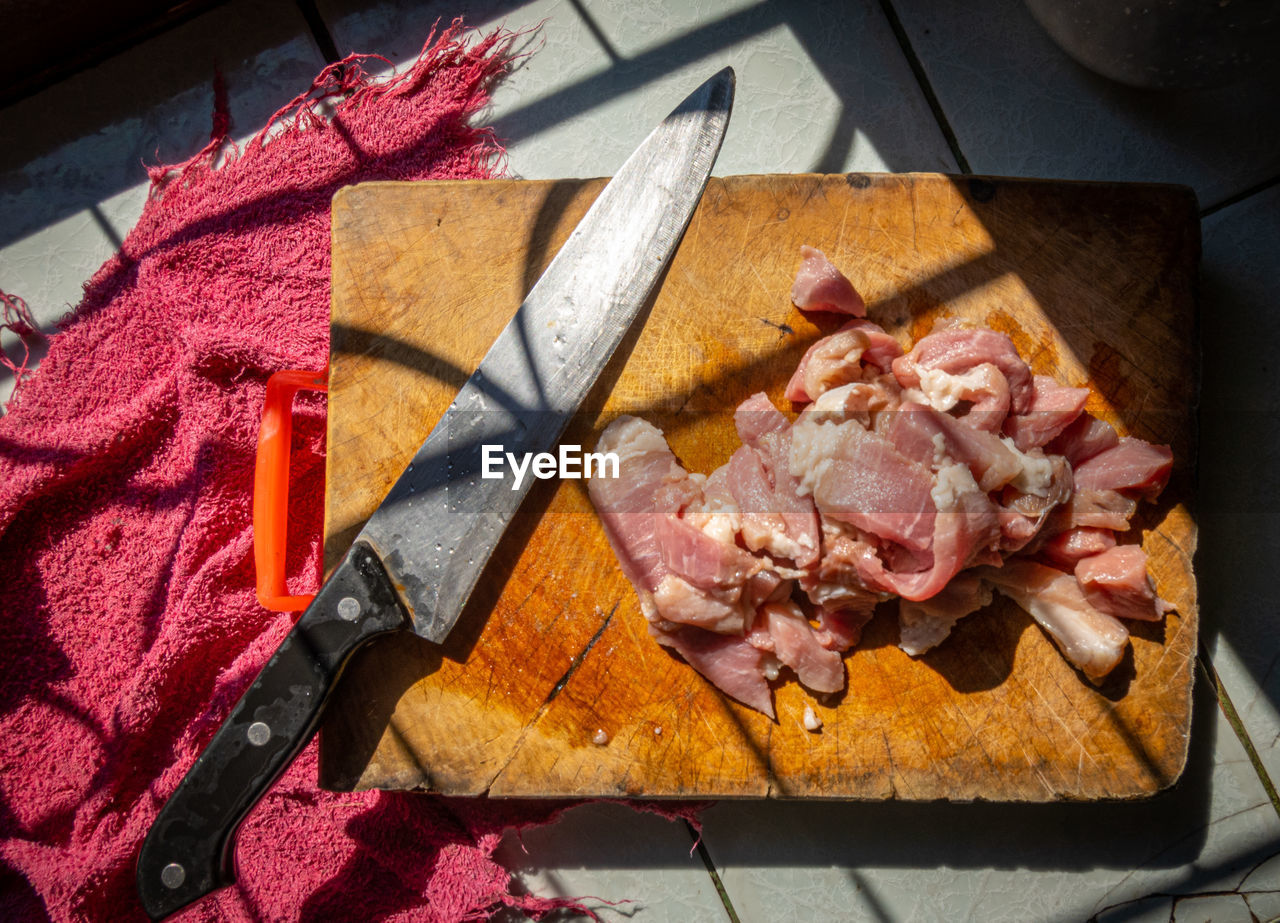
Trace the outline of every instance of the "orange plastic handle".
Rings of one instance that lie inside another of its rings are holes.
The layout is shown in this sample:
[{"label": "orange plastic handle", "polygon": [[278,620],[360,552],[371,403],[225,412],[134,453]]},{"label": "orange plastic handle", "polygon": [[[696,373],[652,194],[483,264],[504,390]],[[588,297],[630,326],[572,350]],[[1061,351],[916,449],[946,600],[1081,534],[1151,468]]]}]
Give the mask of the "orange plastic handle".
[{"label": "orange plastic handle", "polygon": [[327,391],[327,372],[288,370],[274,373],[267,382],[256,458],[253,511],[254,547],[257,597],[261,605],[270,610],[283,612],[301,611],[309,605],[315,594],[289,596],[286,584],[286,560],[290,454],[292,434],[292,402],[298,390]]}]

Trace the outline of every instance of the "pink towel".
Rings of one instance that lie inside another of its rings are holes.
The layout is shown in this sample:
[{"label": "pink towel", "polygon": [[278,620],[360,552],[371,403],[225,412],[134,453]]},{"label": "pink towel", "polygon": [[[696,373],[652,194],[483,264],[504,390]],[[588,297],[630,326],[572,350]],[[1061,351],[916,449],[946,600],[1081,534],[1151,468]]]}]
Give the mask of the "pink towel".
[{"label": "pink towel", "polygon": [[[153,196],[118,255],[100,269],[35,375],[22,384],[0,428],[0,919],[119,920],[142,917],[133,881],[137,851],[160,806],[290,626],[290,616],[266,612],[255,601],[250,505],[256,437],[266,378],[281,368],[323,369],[328,356],[329,199],[340,186],[366,180],[486,177],[502,150],[490,133],[467,124],[510,59],[510,35],[496,33],[468,45],[457,23],[428,42],[414,67],[388,84],[370,83],[354,57],[326,71],[241,151],[228,152],[224,101],[210,146],[184,165],[152,169]],[[365,919],[462,920],[479,918],[506,904],[537,913],[557,903],[513,894],[509,874],[490,858],[505,828],[550,819],[562,804],[468,800],[390,793],[334,794],[317,790],[314,742],[289,769],[240,830],[237,884],[187,910],[186,920]],[[309,447],[292,483],[293,534],[315,537],[292,560],[293,592],[311,591],[321,552],[324,403],[314,395],[301,399],[294,445]],[[337,106],[331,123],[318,116],[321,99]]]}]

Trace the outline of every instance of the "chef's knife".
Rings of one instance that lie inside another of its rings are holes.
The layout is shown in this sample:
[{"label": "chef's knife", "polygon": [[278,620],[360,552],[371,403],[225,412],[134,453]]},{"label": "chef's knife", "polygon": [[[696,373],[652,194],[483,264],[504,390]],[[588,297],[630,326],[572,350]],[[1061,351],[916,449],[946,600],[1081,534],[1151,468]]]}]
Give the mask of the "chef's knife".
[{"label": "chef's knife", "polygon": [[511,479],[484,477],[481,446],[497,445],[517,458],[551,449],[643,307],[674,252],[702,194],[727,126],[734,90],[734,73],[727,67],[698,88],[657,127],[606,186],[358,536],[354,544],[161,810],[142,847],[137,870],[139,894],[150,917],[158,919],[233,881],[235,828],[312,735],[327,698],[352,652],[377,635],[408,628],[437,644],[455,623],[495,545],[527,492],[531,477],[514,490]]}]

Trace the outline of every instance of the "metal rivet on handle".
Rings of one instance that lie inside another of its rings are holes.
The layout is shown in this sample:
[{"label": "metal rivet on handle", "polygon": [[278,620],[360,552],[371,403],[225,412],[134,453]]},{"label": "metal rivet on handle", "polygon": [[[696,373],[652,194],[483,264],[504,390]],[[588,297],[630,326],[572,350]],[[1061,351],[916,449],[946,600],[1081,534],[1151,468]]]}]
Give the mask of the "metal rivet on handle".
[{"label": "metal rivet on handle", "polygon": [[251,724],[247,730],[247,737],[250,743],[255,746],[261,746],[266,744],[270,740],[271,732],[269,725],[262,721],[258,721]]},{"label": "metal rivet on handle", "polygon": [[181,886],[185,880],[185,870],[179,863],[170,863],[163,868],[161,872],[161,881],[164,886],[170,889],[175,889]]},{"label": "metal rivet on handle", "polygon": [[361,611],[360,603],[353,597],[348,596],[342,598],[337,605],[337,612],[342,619],[349,621],[354,621],[359,615]]}]

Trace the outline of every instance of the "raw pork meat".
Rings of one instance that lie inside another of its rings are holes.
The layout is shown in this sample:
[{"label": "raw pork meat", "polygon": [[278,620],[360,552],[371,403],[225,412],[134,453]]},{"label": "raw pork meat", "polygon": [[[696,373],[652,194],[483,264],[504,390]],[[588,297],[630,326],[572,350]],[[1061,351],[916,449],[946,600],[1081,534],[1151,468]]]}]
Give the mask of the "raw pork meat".
[{"label": "raw pork meat", "polygon": [[1147,571],[1147,556],[1139,546],[1125,545],[1114,547],[1079,561],[1075,567],[1075,576],[1090,604],[1099,610],[1118,617],[1152,621],[1157,621],[1173,607],[1156,596],[1154,585]]},{"label": "raw pork meat", "polygon": [[1089,604],[1078,582],[1073,576],[1032,561],[1024,560],[1006,563],[1003,567],[984,569],[982,577],[1032,616],[1051,637],[1067,659],[1095,682],[1106,676],[1123,658],[1129,635],[1123,624],[1113,617],[1097,610]]},{"label": "raw pork meat", "polygon": [[680,465],[657,429],[633,417],[619,417],[605,431],[596,450],[619,455],[619,477],[591,479],[589,493],[655,637],[732,698],[773,717],[771,685],[788,671],[814,694],[837,693],[846,685],[843,653],[855,648],[878,603],[897,597],[900,648],[915,657],[946,640],[957,620],[985,608],[996,589],[1031,614],[1067,658],[1095,683],[1122,661],[1130,635],[1116,617],[1157,620],[1172,608],[1157,597],[1140,547],[1116,544],[1115,533],[1127,531],[1140,499],[1155,500],[1173,468],[1170,449],[1125,436],[1083,410],[1090,392],[1031,372],[1006,334],[952,325],[936,328],[904,354],[896,338],[862,316],[866,306],[846,278],[818,251],[806,247],[791,298],[801,308],[851,313],[857,317],[808,348],[785,389],[799,414],[785,415],[761,392],[740,404],[733,420],[742,445],[710,476],[691,474]]},{"label": "raw pork meat", "polygon": [[791,301],[801,309],[838,312],[860,317],[865,316],[866,306],[861,296],[845,276],[827,258],[822,252],[812,247],[801,246],[802,262],[791,290]]}]

